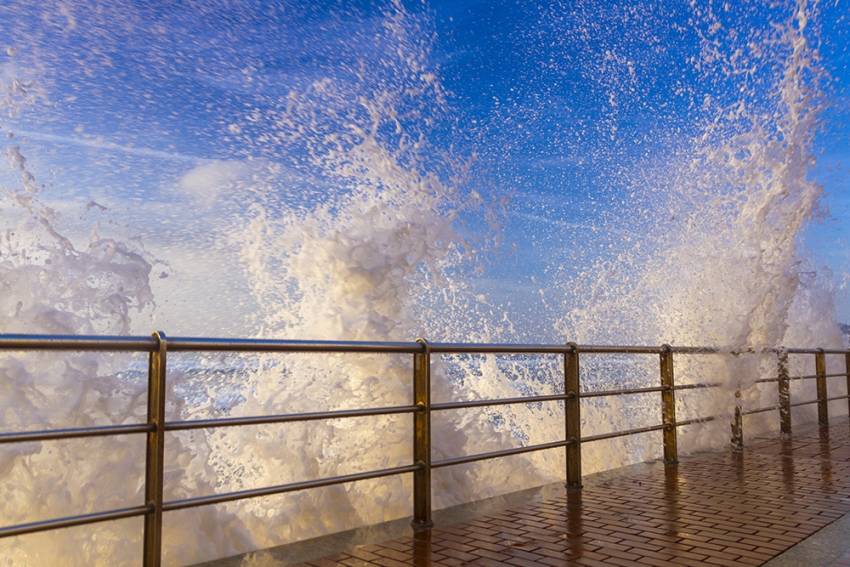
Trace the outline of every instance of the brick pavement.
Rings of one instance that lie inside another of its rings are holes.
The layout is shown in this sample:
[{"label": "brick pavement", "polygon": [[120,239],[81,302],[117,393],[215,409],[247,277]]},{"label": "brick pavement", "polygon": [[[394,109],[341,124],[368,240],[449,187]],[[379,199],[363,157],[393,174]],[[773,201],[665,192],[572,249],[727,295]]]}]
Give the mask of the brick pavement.
[{"label": "brick pavement", "polygon": [[301,566],[393,567],[411,565],[455,566],[462,565],[531,567],[572,565],[605,566],[761,565],[850,511],[850,426],[845,418],[832,427],[795,434],[793,441],[765,440],[751,442],[741,456],[728,452],[706,453],[683,457],[676,467],[650,467],[638,472],[601,478],[589,477],[581,491],[566,492],[563,496],[532,501],[527,504],[460,524],[435,528],[430,533],[352,548],[344,553],[307,563]]}]

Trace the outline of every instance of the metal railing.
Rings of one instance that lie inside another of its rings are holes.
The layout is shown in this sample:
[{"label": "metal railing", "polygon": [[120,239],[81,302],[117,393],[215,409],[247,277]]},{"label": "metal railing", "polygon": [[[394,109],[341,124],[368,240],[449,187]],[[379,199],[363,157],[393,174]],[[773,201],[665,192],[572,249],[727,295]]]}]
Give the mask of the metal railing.
[{"label": "metal railing", "polygon": [[[0,335],[0,350],[149,352],[147,415],[146,423],[0,433],[0,444],[134,434],[146,434],[145,499],[142,505],[1,527],[0,538],[133,517],[144,516],[143,563],[146,567],[160,566],[162,551],[162,516],[165,512],[402,474],[413,473],[413,530],[428,530],[431,526],[431,470],[439,468],[541,450],[565,447],[566,488],[581,488],[581,445],[585,443],[661,430],[665,463],[677,463],[677,427],[715,420],[713,416],[677,421],[675,395],[676,391],[718,387],[717,383],[675,385],[674,354],[745,354],[757,351],[734,352],[710,347],[635,346],[488,344],[430,343],[422,338],[414,342],[359,342],[184,338],[168,338],[159,331],[151,337]],[[163,501],[165,432],[170,431],[384,415],[413,414],[413,462],[407,465],[252,489]],[[236,352],[399,353],[413,355],[412,374],[413,404],[403,406],[181,421],[165,421],[167,358],[168,352]],[[434,412],[475,407],[559,401],[565,403],[563,440],[469,455],[432,460],[430,423]],[[433,354],[555,354],[563,356],[564,393],[499,399],[431,403],[430,367]],[[756,353],[777,356],[777,375],[755,383],[778,382],[779,405],[745,411],[737,403],[732,424],[732,446],[739,451],[743,445],[742,416],[779,409],[781,435],[791,434],[791,407],[818,403],[818,423],[828,425],[828,402],[850,396],[828,396],[826,378],[844,376],[850,393],[850,351],[821,349],[763,349]],[[581,436],[580,399],[660,392],[662,420],[660,424],[589,436]],[[580,356],[598,354],[658,354],[660,386],[590,391],[580,391]],[[789,381],[816,379],[817,399],[794,403],[790,401]],[[788,355],[815,355],[815,375],[788,376]],[[845,373],[826,374],[826,354],[845,355]]]}]

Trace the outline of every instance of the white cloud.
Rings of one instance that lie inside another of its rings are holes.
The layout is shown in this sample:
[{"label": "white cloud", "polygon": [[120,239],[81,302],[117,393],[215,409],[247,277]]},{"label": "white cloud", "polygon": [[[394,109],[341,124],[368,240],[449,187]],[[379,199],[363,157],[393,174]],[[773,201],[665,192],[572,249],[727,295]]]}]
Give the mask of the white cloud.
[{"label": "white cloud", "polygon": [[188,171],[178,180],[178,189],[201,205],[208,207],[215,203],[221,196],[223,192],[237,189],[239,185],[251,180],[254,175],[263,167],[263,163],[234,160],[217,160],[199,164]]}]

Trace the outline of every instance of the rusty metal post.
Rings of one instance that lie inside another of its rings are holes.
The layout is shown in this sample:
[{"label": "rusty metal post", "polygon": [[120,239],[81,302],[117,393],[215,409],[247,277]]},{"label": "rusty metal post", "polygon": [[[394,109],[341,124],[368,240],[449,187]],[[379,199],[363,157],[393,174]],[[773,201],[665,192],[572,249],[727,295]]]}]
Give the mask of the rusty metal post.
[{"label": "rusty metal post", "polygon": [[778,354],[777,376],[780,421],[780,435],[783,440],[787,440],[791,438],[791,433],[792,429],[791,424],[790,387],[788,364],[788,355],[785,350],[781,350]]},{"label": "rusty metal post", "polygon": [[149,355],[147,422],[154,429],[147,434],[145,489],[145,503],[149,508],[144,519],[143,567],[157,567],[161,566],[162,544],[162,509],[163,495],[165,418],[166,378],[166,364],[167,342],[165,333],[158,331],[152,335],[157,341],[157,347]]},{"label": "rusty metal post", "polygon": [[569,442],[565,448],[566,470],[566,488],[571,489],[578,489],[582,488],[581,455],[581,416],[579,391],[580,393],[580,372],[578,346],[574,343],[568,343],[570,350],[564,353],[564,362],[565,394],[567,398],[565,402],[565,440]]},{"label": "rusty metal post", "polygon": [[826,378],[826,373],[825,354],[822,348],[815,354],[816,372],[816,382],[818,406],[818,421],[820,426],[829,426],[828,411],[828,396]]},{"label": "rusty metal post", "polygon": [[733,420],[731,426],[731,445],[733,452],[742,452],[744,447],[742,424],[742,396],[740,390],[735,390],[735,404]]},{"label": "rusty metal post", "polygon": [[668,465],[678,463],[676,419],[676,407],[674,385],[674,377],[673,354],[670,345],[664,344],[660,356],[660,372],[661,386],[664,388],[661,393],[662,403],[663,442],[664,460]]},{"label": "rusty metal post", "polygon": [[413,385],[414,403],[417,407],[414,418],[413,460],[420,468],[414,472],[414,493],[413,497],[414,509],[412,524],[414,531],[429,530],[433,525],[431,514],[431,442],[430,421],[431,417],[430,374],[430,344],[424,339],[420,338],[416,341],[423,345],[423,352],[414,354],[414,368]]}]

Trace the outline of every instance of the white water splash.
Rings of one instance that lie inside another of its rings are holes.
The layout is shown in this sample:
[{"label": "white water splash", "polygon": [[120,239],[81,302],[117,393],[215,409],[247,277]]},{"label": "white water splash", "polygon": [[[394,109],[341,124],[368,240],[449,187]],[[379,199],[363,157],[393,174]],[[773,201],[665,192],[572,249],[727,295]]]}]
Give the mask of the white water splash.
[{"label": "white water splash", "polygon": [[[245,333],[266,337],[366,340],[377,339],[487,340],[511,336],[510,315],[482,302],[467,277],[480,251],[461,221],[480,212],[480,199],[462,183],[471,162],[434,142],[439,128],[458,135],[437,70],[429,64],[431,33],[397,2],[382,17],[374,41],[393,48],[346,68],[341,77],[323,77],[295,87],[269,107],[223,118],[227,133],[248,157],[283,162],[297,172],[308,169],[328,192],[314,202],[286,208],[288,186],[253,185],[227,225],[257,311]],[[768,103],[750,106],[755,89],[707,110],[701,134],[665,162],[653,200],[659,220],[634,249],[625,241],[617,253],[569,279],[557,335],[582,342],[712,344],[738,349],[791,344],[838,345],[827,296],[802,278],[798,237],[815,210],[820,189],[807,178],[819,107],[817,52],[807,41],[808,5],[800,3],[796,15],[751,55],[776,65]],[[85,247],[56,227],[56,214],[40,201],[37,178],[20,147],[11,144],[8,157],[17,177],[5,194],[25,221],[3,240],[2,279],[9,292],[0,299],[3,330],[61,333],[125,333],[154,310],[149,254],[126,242],[94,236]],[[383,417],[190,432],[168,437],[166,499],[257,487],[405,464],[410,461],[410,417]],[[198,357],[171,356],[169,417],[179,419],[401,405],[411,400],[411,357],[390,355]],[[179,565],[278,544],[410,514],[411,480],[405,476],[166,514],[165,562]],[[141,499],[143,441],[125,439],[25,444],[2,452],[2,524],[128,505]],[[4,359],[3,429],[138,422],[144,416],[144,377],[137,371],[144,362],[85,355],[52,358],[15,355]],[[551,440],[563,435],[563,411],[553,404],[452,412],[434,418],[435,459]],[[559,360],[443,357],[434,364],[434,400],[510,397],[563,391]],[[76,564],[134,564],[140,541],[139,521],[124,521],[2,541],[3,562],[42,565],[64,560],[68,549],[80,550]],[[563,453],[552,451],[435,471],[434,501],[440,507],[562,478]],[[726,357],[703,361],[680,357],[676,367],[681,381],[723,380],[729,387],[712,398],[683,396],[679,417],[731,411],[730,391],[772,371],[770,360]],[[582,425],[589,434],[657,422],[657,396],[585,405]],[[657,378],[657,360],[612,357],[601,362],[585,357],[583,379],[594,389]],[[585,473],[656,456],[659,444],[654,436],[585,446]],[[700,64],[735,76],[746,64],[716,36],[724,29],[701,14],[710,31]],[[614,110],[604,126],[615,137],[622,94],[635,95],[634,67],[621,54],[601,57],[608,70],[625,65],[628,88],[622,92],[613,72],[604,83]],[[726,422],[691,439],[690,448],[726,444]],[[11,86],[8,107],[38,104],[20,80]],[[188,183],[193,197],[207,209],[225,196]],[[115,38],[97,26],[98,55],[108,60]],[[752,390],[744,403],[766,405],[772,397]],[[229,162],[249,183],[255,181],[240,162]],[[75,33],[82,21],[69,11],[65,18]]]},{"label": "white water splash", "polygon": [[[728,103],[708,102],[703,129],[686,148],[677,150],[655,182],[670,188],[657,197],[638,191],[638,198],[649,197],[656,206],[644,239],[571,281],[568,288],[589,291],[560,323],[561,332],[588,342],[669,342],[682,345],[711,344],[733,351],[758,350],[786,345],[822,345],[840,349],[844,342],[834,320],[829,294],[821,279],[812,279],[800,241],[802,230],[816,213],[822,189],[808,177],[814,162],[812,145],[822,107],[822,76],[816,48],[811,45],[810,14],[816,10],[800,1],[786,25],[774,27],[747,55],[733,48],[738,36],[734,29],[726,29],[712,16],[708,18],[701,63],[703,73],[716,73],[738,85],[739,95]],[[729,417],[735,405],[734,390],[742,390],[745,410],[776,405],[775,387],[756,387],[755,380],[776,376],[776,356],[747,355],[720,357],[677,357],[677,373],[679,382],[720,382],[725,388],[713,394],[684,395],[679,403],[680,418],[719,415],[724,419],[698,430],[688,444],[694,448],[723,445]],[[776,428],[771,415],[748,421],[747,433]],[[791,356],[792,374],[812,374],[811,361]],[[813,384],[794,392],[795,400],[814,398]],[[604,323],[626,313],[627,326],[612,328]],[[762,68],[772,69],[766,86],[753,76]],[[811,413],[800,412],[799,418],[811,418]]]}]

